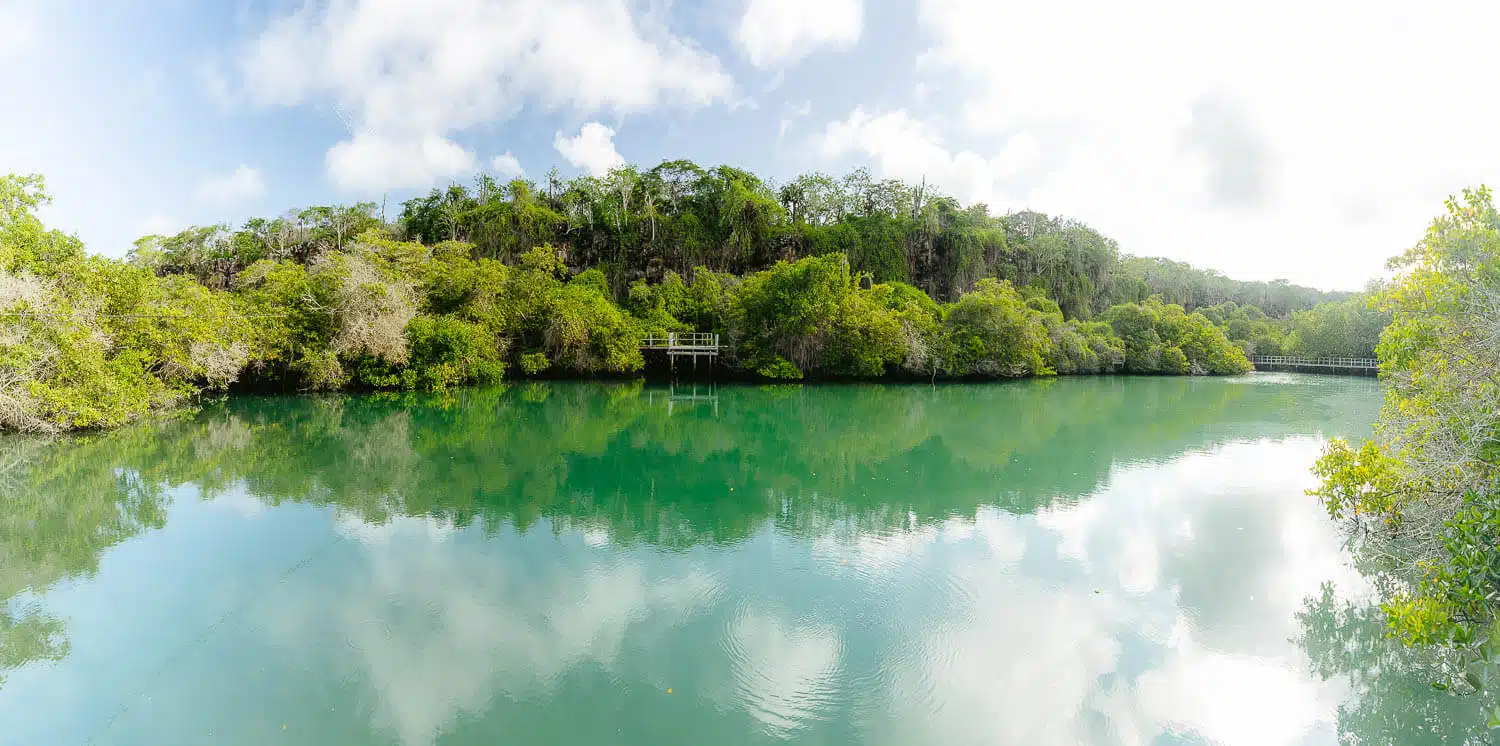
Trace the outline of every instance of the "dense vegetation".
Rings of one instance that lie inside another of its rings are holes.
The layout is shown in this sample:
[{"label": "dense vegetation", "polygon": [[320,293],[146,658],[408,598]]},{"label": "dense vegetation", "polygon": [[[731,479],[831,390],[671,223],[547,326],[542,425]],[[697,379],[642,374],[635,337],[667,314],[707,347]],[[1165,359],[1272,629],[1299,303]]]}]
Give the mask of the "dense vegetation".
[{"label": "dense vegetation", "polygon": [[998,217],[920,187],[872,179],[860,170],[841,180],[812,174],[775,188],[746,172],[675,161],[644,171],[623,167],[602,178],[548,179],[544,189],[520,179],[503,186],[482,177],[473,191],[457,185],[405,203],[398,219],[388,224],[372,204],[311,208],[279,217],[142,238],[126,261],[87,255],[76,238],[46,229],[34,214],[46,198],[40,177],[0,178],[0,428],[35,431],[116,426],[198,394],[234,386],[285,390],[440,389],[516,376],[629,374],[645,367],[640,338],[686,331],[717,332],[729,347],[721,361],[744,375],[775,379],[817,377],[1002,378],[1078,373],[1230,374],[1249,370],[1246,354],[1356,354],[1384,321],[1361,301],[1281,283],[1241,283],[1173,262],[1121,256],[1112,240],[1081,224],[1029,212]]},{"label": "dense vegetation", "polygon": [[1348,524],[1360,556],[1379,580],[1391,633],[1435,653],[1449,679],[1444,686],[1481,687],[1489,677],[1497,642],[1497,613],[1500,609],[1500,469],[1500,248],[1500,218],[1488,190],[1478,188],[1448,202],[1448,214],[1434,221],[1422,242],[1390,263],[1401,274],[1379,299],[1394,319],[1381,338],[1378,351],[1388,397],[1373,439],[1357,447],[1334,440],[1317,467],[1323,482],[1318,492],[1332,515]]}]

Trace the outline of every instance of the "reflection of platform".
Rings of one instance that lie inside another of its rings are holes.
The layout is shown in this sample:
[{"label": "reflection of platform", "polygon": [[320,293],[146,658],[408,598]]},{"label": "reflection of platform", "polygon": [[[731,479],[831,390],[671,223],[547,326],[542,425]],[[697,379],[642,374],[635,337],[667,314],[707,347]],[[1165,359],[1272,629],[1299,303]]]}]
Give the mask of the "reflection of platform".
[{"label": "reflection of platform", "polygon": [[[708,403],[712,405],[714,417],[718,417],[718,398],[715,387],[711,384],[701,387],[695,383],[689,388],[678,388],[674,384],[670,386],[665,397],[669,416],[680,406],[696,407],[701,403]],[[649,400],[653,405],[657,397],[657,391],[648,391]]]}]

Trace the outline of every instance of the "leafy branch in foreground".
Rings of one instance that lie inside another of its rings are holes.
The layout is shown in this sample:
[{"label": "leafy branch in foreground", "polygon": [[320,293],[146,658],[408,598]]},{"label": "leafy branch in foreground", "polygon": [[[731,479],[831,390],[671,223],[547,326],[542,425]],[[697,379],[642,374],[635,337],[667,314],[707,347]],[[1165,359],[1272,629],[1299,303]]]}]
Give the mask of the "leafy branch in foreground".
[{"label": "leafy branch in foreground", "polygon": [[1410,644],[1441,652],[1441,669],[1455,685],[1471,688],[1484,684],[1496,649],[1500,600],[1500,422],[1500,220],[1489,190],[1480,187],[1448,201],[1446,215],[1437,219],[1419,244],[1390,263],[1399,276],[1383,293],[1380,301],[1393,318],[1378,347],[1387,398],[1373,439],[1356,449],[1341,441],[1330,442],[1316,470],[1323,484],[1312,492],[1321,498],[1332,516],[1345,522],[1360,559],[1379,581],[1390,634]]}]

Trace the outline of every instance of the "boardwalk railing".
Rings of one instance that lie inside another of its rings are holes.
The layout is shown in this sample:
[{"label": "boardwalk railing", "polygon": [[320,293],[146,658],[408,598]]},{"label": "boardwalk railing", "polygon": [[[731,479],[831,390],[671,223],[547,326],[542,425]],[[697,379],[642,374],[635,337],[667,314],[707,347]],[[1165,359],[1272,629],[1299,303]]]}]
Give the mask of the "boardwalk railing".
[{"label": "boardwalk railing", "polygon": [[1379,361],[1375,359],[1357,358],[1315,358],[1292,356],[1255,356],[1250,359],[1257,369],[1275,367],[1316,369],[1376,373],[1379,369]]},{"label": "boardwalk railing", "polygon": [[665,350],[672,354],[715,354],[720,350],[719,335],[714,333],[670,333],[665,337],[649,336],[643,339],[640,346],[641,350]]}]

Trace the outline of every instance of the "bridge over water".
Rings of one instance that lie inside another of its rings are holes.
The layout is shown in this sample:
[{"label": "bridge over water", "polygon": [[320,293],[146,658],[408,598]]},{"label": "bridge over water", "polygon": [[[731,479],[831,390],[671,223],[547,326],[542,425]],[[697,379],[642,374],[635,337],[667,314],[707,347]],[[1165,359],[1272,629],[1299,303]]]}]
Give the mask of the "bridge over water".
[{"label": "bridge over water", "polygon": [[1379,361],[1375,359],[1359,358],[1318,358],[1291,356],[1252,356],[1251,361],[1257,371],[1305,372],[1368,376],[1377,376],[1379,371]]}]

